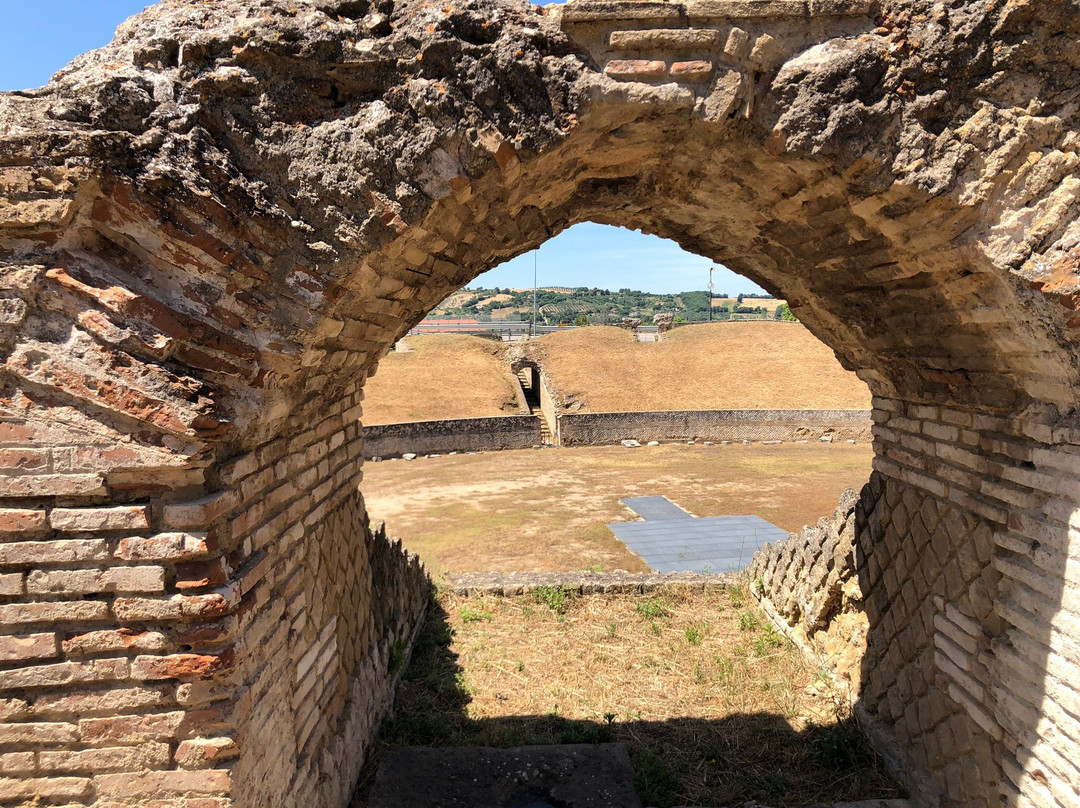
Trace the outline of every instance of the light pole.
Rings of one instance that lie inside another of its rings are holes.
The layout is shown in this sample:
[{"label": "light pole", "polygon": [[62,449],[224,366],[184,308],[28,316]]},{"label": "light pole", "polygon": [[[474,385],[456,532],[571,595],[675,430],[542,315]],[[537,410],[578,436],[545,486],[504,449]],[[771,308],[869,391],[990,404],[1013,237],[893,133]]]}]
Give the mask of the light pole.
[{"label": "light pole", "polygon": [[709,322],[713,322],[713,291],[714,287],[713,282],[713,272],[716,267],[710,266],[709,271],[708,294],[708,318]]},{"label": "light pole", "polygon": [[533,314],[531,335],[536,336],[537,320],[537,258],[538,250],[534,252],[534,279],[533,302]]}]

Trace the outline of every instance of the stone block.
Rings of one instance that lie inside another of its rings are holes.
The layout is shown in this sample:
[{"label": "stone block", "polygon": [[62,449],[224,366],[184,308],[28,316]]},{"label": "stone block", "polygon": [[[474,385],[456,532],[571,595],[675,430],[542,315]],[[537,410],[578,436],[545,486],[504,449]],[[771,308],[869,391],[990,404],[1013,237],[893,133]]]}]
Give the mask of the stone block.
[{"label": "stone block", "polygon": [[39,753],[39,769],[43,774],[82,773],[92,774],[169,768],[170,762],[169,744],[152,741],[135,746],[111,747],[79,750],[43,751]]},{"label": "stone block", "polygon": [[41,745],[69,744],[78,740],[79,735],[76,725],[64,722],[34,722],[30,723],[10,723],[0,724],[0,743],[9,746],[16,746],[23,745],[37,748]]},{"label": "stone block", "polygon": [[43,623],[75,623],[107,620],[109,616],[109,605],[103,602],[93,601],[61,601],[53,602],[17,603],[0,605],[0,624],[15,626]]},{"label": "stone block", "polygon": [[162,523],[167,527],[175,529],[199,529],[208,527],[217,519],[225,515],[237,507],[240,501],[239,494],[234,490],[226,490],[190,502],[167,505],[163,510]]},{"label": "stone block", "polygon": [[613,78],[635,81],[666,78],[668,70],[666,62],[658,60],[610,60],[604,68],[605,74]]},{"label": "stone block", "polygon": [[234,655],[230,650],[219,654],[196,654],[186,653],[161,656],[139,656],[132,662],[131,677],[138,680],[191,679],[212,676],[230,669],[234,662]]},{"label": "stone block", "polygon": [[70,636],[62,642],[63,652],[69,656],[80,656],[114,652],[143,651],[163,651],[167,646],[165,635],[157,631],[122,628],[88,632]]},{"label": "stone block", "polygon": [[172,795],[202,795],[229,794],[232,787],[232,778],[230,770],[209,769],[205,770],[184,770],[131,772],[123,774],[108,774],[95,777],[94,782],[98,795],[142,800]]},{"label": "stone block", "polygon": [[76,562],[106,560],[109,556],[108,544],[104,539],[20,541],[0,544],[0,565],[14,566],[27,565],[65,564]]},{"label": "stone block", "polygon": [[[40,633],[25,635],[0,635],[0,662],[49,659],[59,655],[59,647],[57,635],[53,633]],[[0,689],[3,685],[5,672],[0,672]]]},{"label": "stone block", "polygon": [[155,593],[164,591],[164,568],[151,566],[117,567],[100,570],[34,570],[26,577],[26,591],[32,595],[73,595],[108,592],[117,593]]},{"label": "stone block", "polygon": [[103,659],[80,662],[64,662],[0,671],[0,691],[11,690],[57,687],[74,683],[84,683],[122,680],[127,678],[129,673],[129,664],[127,659]]},{"label": "stone block", "polygon": [[131,537],[120,540],[114,556],[119,559],[134,561],[144,560],[173,561],[188,558],[193,558],[213,552],[216,548],[216,543],[209,534],[203,533],[172,532],[163,533],[148,537]]},{"label": "stone block", "polygon": [[107,493],[103,483],[104,477],[100,474],[48,474],[44,475],[0,476],[0,497],[22,498],[56,496],[99,496]]},{"label": "stone block", "polygon": [[70,532],[135,531],[148,529],[150,525],[150,512],[148,506],[121,506],[102,508],[55,508],[49,512],[49,523],[53,529]]},{"label": "stone block", "polygon": [[48,512],[43,508],[34,509],[0,508],[0,540],[7,536],[22,534],[34,534],[44,532],[49,529],[48,520]]},{"label": "stone block", "polygon": [[111,743],[128,744],[136,744],[148,741],[166,741],[178,739],[187,715],[183,710],[164,713],[133,716],[129,715],[79,719],[77,731],[79,740],[88,745],[103,745]]},{"label": "stone block", "polygon": [[7,574],[0,574],[0,596],[15,597],[23,595],[25,591],[25,575],[22,573],[11,573]]},{"label": "stone block", "polygon": [[36,771],[36,756],[34,752],[10,752],[8,753],[0,753],[0,775],[6,776],[19,775],[30,775]]},{"label": "stone block", "polygon": [[177,747],[174,757],[176,764],[182,769],[205,769],[214,767],[237,756],[239,752],[236,742],[231,738],[199,738],[182,741]]},{"label": "stone block", "polygon": [[682,61],[673,63],[670,69],[670,73],[672,77],[680,80],[693,81],[699,81],[707,79],[711,76],[714,69],[713,65],[710,61],[702,60],[693,60],[691,61]]},{"label": "stone block", "polygon": [[49,777],[47,778],[0,778],[0,802],[31,801],[47,800],[54,802],[65,800],[82,800],[91,794],[91,779],[84,777]]},{"label": "stone block", "polygon": [[609,39],[609,47],[613,50],[655,50],[678,51],[710,50],[719,44],[720,32],[714,29],[648,29],[644,30],[623,30],[611,32]]}]

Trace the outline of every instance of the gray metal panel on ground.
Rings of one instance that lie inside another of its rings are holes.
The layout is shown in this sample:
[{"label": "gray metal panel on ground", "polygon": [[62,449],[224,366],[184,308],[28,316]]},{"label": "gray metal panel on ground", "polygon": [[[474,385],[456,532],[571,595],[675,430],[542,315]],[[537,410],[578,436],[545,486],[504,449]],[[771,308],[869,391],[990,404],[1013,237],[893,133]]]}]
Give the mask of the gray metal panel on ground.
[{"label": "gray metal panel on ground", "polygon": [[754,553],[766,543],[787,540],[789,533],[757,516],[743,515],[695,518],[680,518],[656,521],[613,523],[608,525],[615,535],[654,570],[660,572],[691,571],[701,573],[733,572],[745,568],[749,563]]},{"label": "gray metal panel on ground", "polygon": [[621,502],[647,521],[662,521],[674,519],[693,519],[693,516],[673,503],[668,498],[661,496],[648,496],[644,497],[623,498]]}]

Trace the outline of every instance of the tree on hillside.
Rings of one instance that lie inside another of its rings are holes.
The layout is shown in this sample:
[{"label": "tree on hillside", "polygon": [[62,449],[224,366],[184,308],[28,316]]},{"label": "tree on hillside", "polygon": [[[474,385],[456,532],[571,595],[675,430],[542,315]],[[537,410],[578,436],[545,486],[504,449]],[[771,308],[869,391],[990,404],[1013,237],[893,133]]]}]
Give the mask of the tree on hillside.
[{"label": "tree on hillside", "polygon": [[775,311],[775,319],[779,321],[791,322],[795,322],[799,321],[791,311],[789,306],[785,303],[778,305]]}]

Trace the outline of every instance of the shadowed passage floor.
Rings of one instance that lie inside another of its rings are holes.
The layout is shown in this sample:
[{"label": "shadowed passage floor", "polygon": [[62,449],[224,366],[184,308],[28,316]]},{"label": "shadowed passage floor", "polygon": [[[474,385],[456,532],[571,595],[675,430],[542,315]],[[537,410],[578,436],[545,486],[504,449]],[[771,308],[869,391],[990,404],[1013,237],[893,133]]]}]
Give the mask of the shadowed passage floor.
[{"label": "shadowed passage floor", "polygon": [[662,496],[625,498],[621,502],[641,517],[643,521],[617,522],[608,525],[618,539],[656,572],[675,572],[686,571],[702,573],[736,572],[746,567],[755,552],[765,544],[786,540],[788,532],[761,518],[753,515],[695,517]]}]

